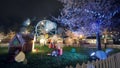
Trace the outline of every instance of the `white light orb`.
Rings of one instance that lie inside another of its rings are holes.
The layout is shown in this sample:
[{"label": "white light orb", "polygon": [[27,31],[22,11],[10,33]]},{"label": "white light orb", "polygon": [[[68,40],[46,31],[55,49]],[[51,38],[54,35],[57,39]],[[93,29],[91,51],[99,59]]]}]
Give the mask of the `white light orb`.
[{"label": "white light orb", "polygon": [[51,31],[51,30],[56,28],[57,27],[55,23],[47,20],[45,25],[45,29],[47,29],[47,31]]},{"label": "white light orb", "polygon": [[27,26],[26,27],[30,25],[30,19],[28,19],[24,21],[23,26]]}]

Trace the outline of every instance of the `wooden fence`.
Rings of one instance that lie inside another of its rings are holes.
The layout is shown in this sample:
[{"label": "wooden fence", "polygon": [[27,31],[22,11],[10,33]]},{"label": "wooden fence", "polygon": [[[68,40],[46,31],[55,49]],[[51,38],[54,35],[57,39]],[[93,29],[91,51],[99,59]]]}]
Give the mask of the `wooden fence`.
[{"label": "wooden fence", "polygon": [[76,67],[72,67],[70,64],[70,66],[66,66],[66,68],[120,68],[120,53],[116,53],[118,54],[115,54],[109,57],[105,60],[98,60],[90,62],[88,60],[87,64],[84,63],[81,65],[78,63],[77,62]]}]

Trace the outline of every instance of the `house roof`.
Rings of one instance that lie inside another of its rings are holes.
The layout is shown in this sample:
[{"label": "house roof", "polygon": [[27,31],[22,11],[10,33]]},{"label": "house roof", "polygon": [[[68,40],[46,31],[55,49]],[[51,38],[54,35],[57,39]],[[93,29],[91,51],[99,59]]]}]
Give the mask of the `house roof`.
[{"label": "house roof", "polygon": [[10,45],[11,47],[14,40],[15,39],[17,38],[21,45],[23,46],[25,44],[25,40],[22,38],[22,34],[16,34],[10,42],[9,46]]},{"label": "house roof", "polygon": [[22,46],[26,43],[24,42],[27,42],[34,39],[34,36],[29,34],[16,34],[10,42],[10,44],[8,45],[12,46],[14,40],[17,39]]}]

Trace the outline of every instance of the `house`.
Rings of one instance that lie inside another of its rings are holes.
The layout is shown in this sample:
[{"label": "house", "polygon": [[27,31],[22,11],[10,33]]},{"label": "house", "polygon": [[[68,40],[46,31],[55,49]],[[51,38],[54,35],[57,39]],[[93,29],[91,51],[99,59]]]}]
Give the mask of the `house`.
[{"label": "house", "polygon": [[86,37],[85,42],[86,40],[86,43],[92,44],[96,44],[96,37],[94,36],[89,36],[91,37]]},{"label": "house", "polygon": [[35,38],[31,35],[26,34],[28,35],[26,35],[22,34],[16,34],[10,42],[9,45],[9,53],[15,53],[17,51],[22,51],[26,53],[27,52],[31,52],[32,50],[33,42],[33,38]]}]

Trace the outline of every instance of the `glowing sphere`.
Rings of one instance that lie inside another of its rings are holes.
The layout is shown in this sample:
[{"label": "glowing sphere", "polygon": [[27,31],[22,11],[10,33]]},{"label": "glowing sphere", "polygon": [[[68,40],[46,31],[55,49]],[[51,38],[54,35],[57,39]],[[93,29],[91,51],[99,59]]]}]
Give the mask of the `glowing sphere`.
[{"label": "glowing sphere", "polygon": [[45,30],[48,32],[57,27],[55,23],[47,20],[45,26]]},{"label": "glowing sphere", "polygon": [[28,19],[24,21],[23,26],[27,26],[26,27],[30,25],[30,19]]},{"label": "glowing sphere", "polygon": [[107,56],[105,52],[101,50],[97,51],[96,52],[96,58],[97,56],[100,60],[104,60],[107,59]]}]

